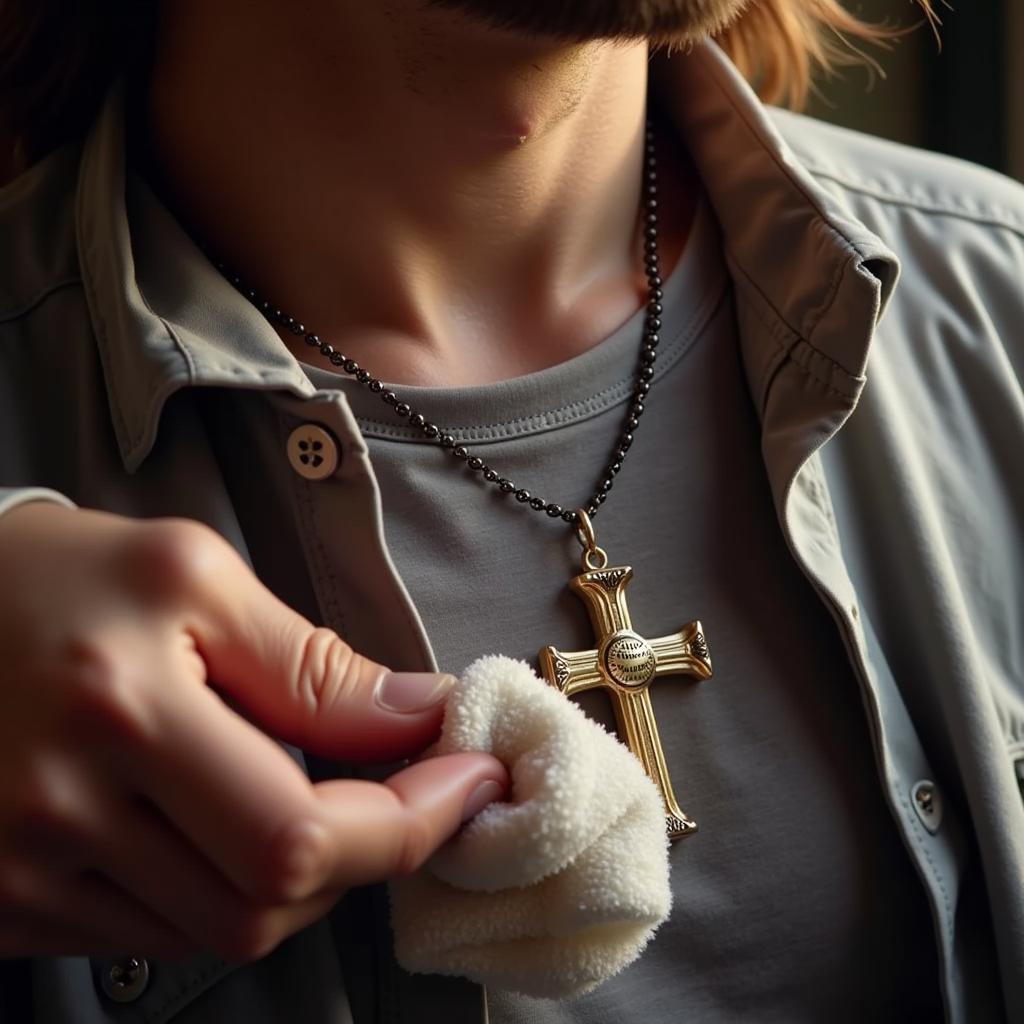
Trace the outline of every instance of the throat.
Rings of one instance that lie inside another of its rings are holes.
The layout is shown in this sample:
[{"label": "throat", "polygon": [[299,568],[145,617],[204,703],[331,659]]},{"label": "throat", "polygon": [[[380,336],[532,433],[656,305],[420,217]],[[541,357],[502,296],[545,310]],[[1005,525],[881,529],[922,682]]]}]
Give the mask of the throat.
[{"label": "throat", "polygon": [[[474,387],[522,377],[574,359],[609,338],[648,303],[649,293],[643,262],[640,222],[628,265],[595,276],[567,297],[544,290],[544,281],[508,282],[503,294],[489,303],[461,294],[425,318],[421,330],[405,332],[372,324],[349,326],[332,334],[314,327],[321,338],[381,380],[398,385],[426,387]],[[699,193],[699,179],[682,146],[670,138],[659,139],[659,238],[660,275],[664,281],[674,272],[685,250],[693,224]],[[299,362],[338,373],[345,372],[287,328],[277,326],[278,334]]]}]

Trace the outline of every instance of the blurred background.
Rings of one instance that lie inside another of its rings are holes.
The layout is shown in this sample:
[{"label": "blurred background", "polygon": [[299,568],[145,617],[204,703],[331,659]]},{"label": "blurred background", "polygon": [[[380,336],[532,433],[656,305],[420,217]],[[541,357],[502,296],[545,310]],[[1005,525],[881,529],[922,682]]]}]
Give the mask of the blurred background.
[{"label": "blurred background", "polygon": [[[935,0],[942,42],[941,49],[927,24],[896,42],[891,51],[868,47],[885,72],[886,79],[873,78],[862,68],[842,69],[842,78],[818,81],[818,92],[807,111],[817,117],[899,141],[972,160],[1024,180],[1024,0],[950,0],[953,9]],[[915,0],[847,0],[846,7],[865,20],[910,25],[921,18]]]}]

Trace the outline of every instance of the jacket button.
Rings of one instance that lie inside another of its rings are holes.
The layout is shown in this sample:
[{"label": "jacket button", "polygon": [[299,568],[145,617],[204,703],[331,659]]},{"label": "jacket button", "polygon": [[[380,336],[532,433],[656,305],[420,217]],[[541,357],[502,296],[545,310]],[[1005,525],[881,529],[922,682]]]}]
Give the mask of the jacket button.
[{"label": "jacket button", "polygon": [[328,431],[315,423],[306,423],[292,431],[287,440],[287,453],[293,469],[301,476],[309,480],[322,480],[332,475],[337,468],[339,461],[339,448],[337,443]]},{"label": "jacket button", "polygon": [[941,823],[943,812],[943,805],[940,790],[931,780],[921,780],[914,784],[911,791],[912,804],[919,819],[926,829],[932,834],[936,833]]},{"label": "jacket button", "polygon": [[106,996],[117,1003],[126,1003],[135,1001],[143,994],[149,983],[149,964],[144,958],[130,957],[108,964],[100,975],[101,986]]}]

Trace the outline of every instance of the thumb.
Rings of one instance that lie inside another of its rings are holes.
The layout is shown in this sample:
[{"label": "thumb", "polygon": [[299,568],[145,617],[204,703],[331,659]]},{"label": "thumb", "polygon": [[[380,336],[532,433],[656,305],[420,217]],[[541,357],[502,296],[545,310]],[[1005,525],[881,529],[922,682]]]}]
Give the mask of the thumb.
[{"label": "thumb", "polygon": [[190,621],[190,632],[205,663],[210,682],[236,699],[262,727],[285,741],[325,757],[363,762],[396,760],[417,753],[437,737],[443,717],[445,700],[456,680],[451,674],[395,672],[357,653],[331,629],[315,626],[280,600],[238,559],[232,571],[219,577],[213,593],[204,593],[203,614]]}]

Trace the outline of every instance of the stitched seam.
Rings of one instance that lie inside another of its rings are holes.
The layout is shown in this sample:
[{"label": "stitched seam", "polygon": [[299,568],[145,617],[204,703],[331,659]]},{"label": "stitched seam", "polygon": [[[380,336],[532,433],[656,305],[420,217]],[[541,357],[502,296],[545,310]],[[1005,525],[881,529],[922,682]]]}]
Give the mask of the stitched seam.
[{"label": "stitched seam", "polygon": [[[581,410],[586,414],[579,418],[590,418],[613,408],[631,395],[633,387],[633,375],[629,374],[587,398],[574,400],[552,410],[547,410],[532,416],[480,425],[446,428],[464,434],[478,434],[489,431],[501,431],[504,437],[524,428],[528,429],[535,424],[546,430],[565,425],[566,419],[556,421],[555,417]],[[668,357],[659,368],[656,378],[663,376],[672,369],[685,349],[680,347],[692,340],[693,324],[689,329],[685,328],[676,334],[667,348]],[[408,434],[411,439],[417,439],[411,431],[380,420],[360,420],[359,422],[383,428],[381,432],[402,438]],[[693,322],[702,322],[700,317]]]},{"label": "stitched seam", "polygon": [[[347,640],[351,637],[347,618],[337,597],[338,589],[338,579],[332,563],[328,557],[319,532],[315,530],[313,520],[313,505],[311,483],[303,478],[303,497],[307,503],[308,517],[307,522],[314,537],[317,551],[322,565],[327,570],[324,574],[329,582],[329,607],[341,627],[335,631]],[[428,648],[424,649],[423,641],[425,632],[413,613],[411,597],[399,586],[398,595],[404,619],[411,635],[418,638],[418,646],[421,654],[426,654],[429,649],[429,638],[427,642]],[[388,555],[386,537],[375,537],[375,541],[383,550],[384,560],[393,579],[400,578]],[[431,670],[430,657],[425,657],[423,663],[426,670]]]},{"label": "stitched seam", "polygon": [[[770,392],[781,368],[787,361],[792,346],[791,342],[795,336],[787,324],[780,320],[770,323],[766,321],[755,304],[747,302],[743,305],[765,330],[774,353],[768,361],[761,382],[762,386],[759,398],[759,418],[763,421]],[[788,336],[785,340],[777,335],[780,330]]]},{"label": "stitched seam", "polygon": [[[791,360],[815,380],[832,395],[848,399],[853,397],[849,392],[839,389],[815,369],[811,364],[808,357],[798,354],[799,349],[795,345],[790,354]],[[798,344],[801,342],[809,348],[820,358],[828,358],[803,339],[798,339]],[[857,381],[852,375],[847,374],[852,380]]]},{"label": "stitched seam", "polygon": [[[372,463],[365,448],[359,455],[362,461],[364,476],[368,478],[375,495],[373,500],[376,511],[372,518],[374,523],[374,542],[387,569],[407,628],[411,636],[415,638],[417,647],[422,660],[421,664],[423,671],[437,671],[436,660],[425,625],[418,617],[414,602],[391,555],[388,545],[386,533],[386,524],[383,517],[379,488],[373,476]],[[340,404],[336,395],[333,404]]]},{"label": "stitched seam", "polygon": [[263,379],[279,377],[281,373],[280,369],[265,370],[247,367],[216,365],[205,362],[202,366],[202,372],[242,375],[254,378],[258,377]]},{"label": "stitched seam", "polygon": [[[525,417],[491,423],[468,426],[445,426],[444,430],[470,441],[495,441],[520,436],[524,433],[543,433],[590,419],[616,408],[632,396],[634,376],[633,372],[585,399],[576,399],[556,408]],[[698,313],[687,326],[679,330],[663,350],[664,355],[653,379],[657,380],[668,374],[689,351],[693,344],[710,326],[719,315],[729,291],[727,278],[716,291],[707,298]],[[411,429],[380,420],[359,417],[357,423],[375,437],[431,444],[435,442],[423,438]]]},{"label": "stitched seam", "polygon": [[315,515],[310,482],[301,477],[295,481],[295,491],[299,504],[307,534],[311,539],[314,557],[313,571],[317,576],[325,596],[324,609],[331,617],[330,627],[342,637],[347,639],[349,634],[346,617],[339,603],[336,573],[328,558],[319,532],[315,527]]},{"label": "stitched seam", "polygon": [[850,400],[853,396],[836,388],[808,363],[806,359],[796,354],[797,346],[802,343],[848,378],[855,380],[844,368],[797,333],[783,320],[779,320],[791,334],[793,341],[788,347],[774,336],[774,326],[763,314],[756,303],[748,303],[747,307],[762,326],[766,328],[782,355],[781,359],[764,394],[764,404],[766,405],[770,390],[778,376],[778,371],[787,362],[791,362],[832,395]]},{"label": "stitched seam", "polygon": [[804,362],[799,358],[791,353],[791,361],[804,370],[805,373],[819,384],[825,391],[834,396],[849,400],[853,397],[850,393],[837,388],[822,376],[808,364]]},{"label": "stitched seam", "polygon": [[[862,261],[863,256],[857,247],[831,223],[824,209],[793,175],[789,169],[780,159],[763,134],[748,118],[745,110],[738,105],[728,89],[723,83],[723,72],[712,60],[705,60],[717,82],[721,95],[733,110],[737,117],[760,143],[771,160],[790,184],[818,214],[820,222],[843,247]],[[816,326],[830,309],[835,300],[836,292],[822,310],[814,325]],[[771,301],[751,282],[753,286],[781,320],[785,320]],[[749,282],[749,274],[736,260],[733,253],[733,262]],[[843,272],[851,260],[843,265]],[[794,333],[800,336],[800,332],[794,329]],[[843,373],[850,374],[842,366]],[[819,353],[826,358],[830,358],[824,353]]]},{"label": "stitched seam", "polygon": [[[133,456],[140,444],[145,423],[140,426],[138,433],[133,435],[128,427],[120,397],[120,386],[111,356],[106,322],[102,314],[91,276],[83,272],[82,283],[94,324],[100,328],[94,332],[104,365],[109,375],[111,404],[119,433],[128,440],[128,455]],[[85,241],[84,207],[76,200],[75,213],[76,235],[80,246],[79,259],[83,270],[91,265],[84,257],[89,245]],[[157,317],[185,357],[190,374],[189,384],[194,382],[194,369],[179,340],[164,319]],[[150,391],[146,401],[149,407],[157,395],[157,389],[155,385]],[[147,310],[151,315],[156,316],[140,290],[140,296]]]},{"label": "stitched seam", "polygon": [[943,904],[945,909],[945,923],[949,934],[953,935],[953,921],[950,897],[937,866],[928,848],[929,842],[933,841],[934,837],[926,831],[905,796],[901,787],[897,787],[900,803],[906,812],[905,816],[921,841],[917,846],[923,853],[930,868],[930,872],[942,895]]},{"label": "stitched seam", "polygon": [[889,192],[883,189],[855,183],[837,174],[820,169],[808,162],[808,170],[817,178],[832,181],[856,193],[870,197],[887,204],[913,209],[923,212],[952,217],[982,226],[1003,228],[1024,239],[1024,226],[1012,221],[1005,220],[993,211],[988,216],[961,208],[947,206]]},{"label": "stitched seam", "polygon": [[[852,380],[856,380],[855,376],[829,355],[821,350],[789,323],[769,298],[749,276],[744,268],[733,260],[735,270],[741,274],[745,283],[749,285],[751,291],[761,298],[766,306],[774,313],[777,323],[772,323],[762,312],[756,303],[747,304],[761,324],[774,336],[777,324],[781,324],[787,333],[794,339],[794,343],[785,348],[787,356],[826,386],[833,393],[848,397],[820,378],[793,353],[797,343],[802,342],[822,359],[826,361],[844,376]],[[829,304],[818,319],[817,324],[834,302],[838,291],[832,296]]]},{"label": "stitched seam", "polygon": [[[772,341],[783,356],[789,358],[796,344],[805,339],[779,316],[773,321],[766,316],[758,303],[748,302],[746,306],[759,323],[767,332]],[[767,303],[773,312],[777,312],[761,291],[752,285],[752,290]],[[782,338],[778,337],[777,330],[780,324],[786,337]],[[742,268],[737,268],[742,272]]]},{"label": "stitched seam", "polygon": [[[611,385],[589,399],[576,400],[558,408],[534,415],[496,423],[465,426],[445,427],[445,431],[473,440],[493,440],[517,436],[523,431],[541,432],[593,417],[614,408],[631,395],[631,383],[628,379]],[[400,440],[421,441],[419,437],[409,429],[380,420],[359,418],[359,424],[374,428],[373,433]],[[597,402],[609,395],[610,401]],[[426,439],[425,443],[434,443]]]},{"label": "stitched seam", "polygon": [[[950,897],[939,870],[929,850],[929,844],[936,838],[925,830],[916,813],[911,807],[901,787],[897,787],[898,798],[913,831],[918,839],[917,848],[923,852],[930,874],[940,891],[945,914],[946,935],[954,936],[954,923]],[[949,999],[943,974],[950,965],[950,953],[940,941],[940,935],[936,934],[934,938],[938,947],[940,972],[939,980],[943,1003],[948,1011]]]},{"label": "stitched seam", "polygon": [[[178,336],[169,323],[162,317],[155,313],[140,287],[137,291],[145,308],[153,317],[159,321],[177,348],[185,362],[188,375],[188,384],[194,383],[196,379],[195,367],[190,355]],[[138,434],[130,441],[131,447],[130,451],[133,455],[141,443],[144,430],[147,424],[144,422],[140,425]],[[146,400],[147,413],[152,406],[158,395],[159,385],[154,383]]]},{"label": "stitched seam", "polygon": [[781,369],[787,361],[787,352],[785,348],[777,339],[771,338],[774,346],[774,355],[767,365],[760,400],[760,417],[763,422],[767,407],[768,397]]},{"label": "stitched seam", "polygon": [[143,305],[148,313],[160,322],[184,359],[188,368],[191,382],[195,380],[195,366],[190,354],[169,322],[154,311],[140,286],[137,290]]},{"label": "stitched seam", "polygon": [[169,996],[158,1006],[145,1013],[144,1020],[152,1023],[162,1016],[164,1012],[177,1001],[179,1009],[184,1000],[193,993],[202,984],[219,972],[228,973],[231,965],[223,961],[218,961],[210,966],[207,970],[196,976],[188,986],[173,993]]},{"label": "stitched seam", "polygon": [[[186,363],[189,375],[187,385],[194,385],[198,379],[201,371],[210,372],[229,372],[237,374],[245,373],[263,378],[277,371],[255,370],[243,367],[224,367],[208,362],[197,363],[191,353],[169,321],[155,311],[140,287],[138,293],[145,308],[152,316],[160,322]],[[156,393],[155,388],[150,397],[150,402]]]},{"label": "stitched seam", "polygon": [[82,286],[82,280],[80,274],[76,276],[62,279],[49,285],[40,293],[20,306],[0,314],[0,323],[13,321],[28,314],[57,292],[73,286]]},{"label": "stitched seam", "polygon": [[[826,297],[817,314],[810,314],[806,327],[806,332],[808,339],[812,337],[815,331],[833,305],[837,298],[842,283],[846,276],[848,270],[851,265],[851,260],[846,260],[838,266],[829,281],[829,287]],[[829,358],[826,354],[825,358]]]},{"label": "stitched seam", "polygon": [[384,560],[394,585],[391,589],[396,590],[403,617],[411,636],[416,639],[416,645],[422,658],[421,667],[423,671],[437,671],[436,657],[427,634],[425,624],[418,621],[414,612],[415,606],[412,596],[409,592],[391,555],[387,544],[386,524],[380,521],[379,530],[382,538],[379,542],[383,550]]},{"label": "stitched seam", "polygon": [[331,625],[341,636],[347,638],[350,634],[346,616],[338,598],[337,574],[327,554],[320,532],[313,527],[315,513],[310,481],[303,480],[300,486],[309,515],[309,521],[313,533],[315,548],[321,567],[320,571],[328,589],[328,608],[337,625]]},{"label": "stitched seam", "polygon": [[[150,307],[144,296],[143,301],[148,311],[156,317],[172,339],[185,362],[188,377],[183,386],[190,386],[196,382],[196,372],[194,363],[188,351],[182,343],[169,323],[162,317],[157,316]],[[149,419],[140,424],[138,433],[130,441],[130,454],[134,455],[141,443]],[[163,378],[152,387],[146,401],[147,416],[162,389]]]}]

